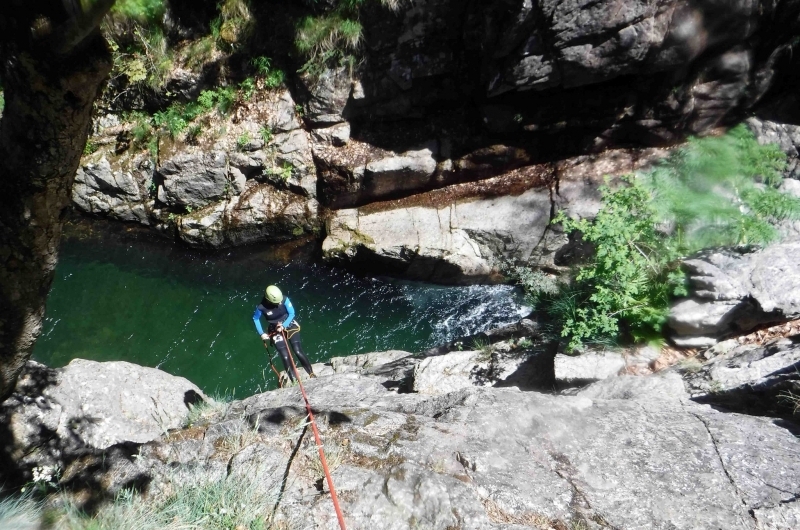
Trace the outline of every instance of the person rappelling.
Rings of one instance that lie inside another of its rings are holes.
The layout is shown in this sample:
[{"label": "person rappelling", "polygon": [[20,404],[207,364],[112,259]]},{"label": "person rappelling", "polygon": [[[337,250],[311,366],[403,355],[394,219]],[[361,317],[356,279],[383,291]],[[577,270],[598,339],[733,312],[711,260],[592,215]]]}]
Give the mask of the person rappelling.
[{"label": "person rappelling", "polygon": [[[289,357],[291,354],[286,343],[287,338],[302,365],[311,379],[316,377],[309,361],[302,349],[300,337],[300,326],[295,317],[295,310],[288,296],[284,296],[280,289],[276,285],[271,285],[266,288],[264,297],[253,314],[253,320],[258,333],[265,344],[269,341],[276,349],[280,355],[286,372],[291,382],[295,380],[291,362]],[[261,319],[263,315],[266,319],[269,325],[266,332],[262,329]]]}]

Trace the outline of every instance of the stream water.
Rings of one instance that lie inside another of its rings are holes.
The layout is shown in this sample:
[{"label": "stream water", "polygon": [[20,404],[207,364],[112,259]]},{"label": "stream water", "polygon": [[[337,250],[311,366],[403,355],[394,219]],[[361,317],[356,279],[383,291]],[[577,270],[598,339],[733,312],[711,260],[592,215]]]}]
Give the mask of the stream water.
[{"label": "stream water", "polygon": [[277,385],[251,317],[266,285],[274,282],[292,299],[301,326],[304,349],[313,362],[364,352],[399,349],[416,352],[456,338],[514,321],[526,313],[516,290],[508,286],[445,287],[386,278],[363,278],[338,269],[311,263],[307,257],[292,258],[275,247],[250,248],[215,254],[184,249],[167,242],[108,228],[99,223],[68,230],[62,242],[59,263],[48,301],[43,332],[33,358],[51,366],[64,366],[76,357],[101,361],[122,360],[153,367],[187,378],[209,393],[232,393],[239,398]]}]

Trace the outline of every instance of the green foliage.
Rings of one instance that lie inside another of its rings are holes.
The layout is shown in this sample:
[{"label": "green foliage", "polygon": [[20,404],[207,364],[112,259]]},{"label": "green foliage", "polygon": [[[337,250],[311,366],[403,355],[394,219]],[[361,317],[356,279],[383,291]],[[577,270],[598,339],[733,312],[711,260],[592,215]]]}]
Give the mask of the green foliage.
[{"label": "green foliage", "polygon": [[108,30],[113,60],[112,79],[124,77],[129,85],[135,88],[148,87],[156,91],[163,90],[173,65],[173,57],[162,29],[157,25],[141,25],[135,21],[122,26],[125,30]]},{"label": "green foliage", "polygon": [[294,168],[291,163],[285,162],[280,168],[276,167],[268,169],[269,174],[275,176],[280,180],[284,182],[288,181],[292,176],[292,172]]},{"label": "green foliage", "polygon": [[190,427],[194,425],[203,425],[207,424],[214,419],[220,417],[225,414],[234,398],[234,392],[211,395],[207,401],[200,401],[190,406],[185,425],[186,427]]},{"label": "green foliage", "polygon": [[176,486],[172,495],[162,500],[144,499],[133,490],[123,490],[110,504],[100,508],[95,514],[89,515],[78,509],[65,498],[59,511],[56,527],[66,530],[116,530],[126,528],[141,530],[173,530],[209,528],[229,530],[240,528],[251,530],[260,530],[268,528],[267,514],[271,512],[275,500],[258,478],[258,469],[254,468],[250,474],[234,474],[221,480]]},{"label": "green foliage", "polygon": [[217,108],[221,114],[225,115],[231,110],[236,100],[236,90],[231,87],[221,87],[217,89],[216,96]]},{"label": "green foliage", "polygon": [[670,296],[683,293],[683,276],[675,263],[677,256],[666,235],[655,230],[658,222],[650,192],[630,177],[625,185],[615,190],[603,186],[603,207],[594,220],[571,220],[561,213],[553,222],[562,222],[566,232],[579,231],[584,240],[596,246],[593,262],[579,271],[574,282],[574,286],[562,309],[563,327],[561,335],[569,338],[569,349],[577,348],[585,340],[613,338],[619,333],[619,321],[625,321],[629,334],[640,340],[659,333],[667,317]]},{"label": "green foliage", "polygon": [[781,173],[785,166],[785,155],[774,145],[760,146],[745,126],[740,125],[724,136],[704,138],[690,138],[686,146],[678,150],[655,169],[642,175],[642,179],[655,198],[654,205],[660,222],[675,227],[682,252],[687,253],[703,248],[735,244],[748,244],[763,245],[775,240],[778,234],[773,225],[776,221],[800,217],[800,208],[795,200],[778,194],[775,188],[781,181]]},{"label": "green foliage", "polygon": [[174,139],[187,128],[188,123],[183,114],[183,106],[178,104],[173,104],[165,110],[156,112],[153,117],[153,121],[158,128],[167,133]]},{"label": "green foliage", "polygon": [[265,125],[260,127],[259,132],[261,138],[265,145],[269,144],[273,137],[272,129],[268,126]]},{"label": "green foliage", "polygon": [[196,100],[197,104],[206,111],[210,110],[214,107],[216,100],[216,92],[212,90],[203,90]]},{"label": "green foliage", "polygon": [[186,134],[186,142],[193,145],[196,145],[201,134],[203,129],[201,124],[193,124],[188,127]]},{"label": "green foliage", "polygon": [[2,113],[4,109],[5,105],[4,91],[0,91],[0,113]]},{"label": "green foliage", "polygon": [[296,28],[295,41],[295,47],[306,61],[299,71],[314,76],[319,75],[326,65],[333,63],[341,64],[353,53],[358,50],[362,37],[362,26],[356,18],[348,18],[346,12],[336,12],[331,14],[320,16],[308,16],[303,18]]},{"label": "green foliage", "polygon": [[[332,9],[321,15],[303,17],[297,25],[295,32],[295,49],[306,61],[299,71],[317,77],[326,66],[347,64],[352,68],[357,61],[356,57],[363,39],[363,28],[360,22],[360,10],[369,0],[339,0],[334,2]],[[394,11],[399,7],[401,0],[380,0],[380,4]]]},{"label": "green foliage", "polygon": [[244,100],[248,100],[252,97],[256,90],[256,84],[254,78],[247,78],[240,83],[240,89],[242,93]]},{"label": "green foliage", "polygon": [[562,223],[566,233],[579,232],[584,241],[594,247],[595,253],[590,262],[578,269],[571,282],[559,285],[557,292],[542,274],[520,268],[513,271],[535,305],[552,319],[554,331],[568,340],[568,348],[573,351],[585,342],[612,341],[622,334],[640,342],[659,335],[666,320],[671,297],[687,294],[684,276],[679,268],[679,259],[703,248],[717,246],[767,244],[779,236],[774,224],[785,219],[800,219],[800,200],[782,194],[774,188],[780,183],[786,157],[774,146],[760,146],[750,132],[740,125],[722,137],[691,139],[656,168],[634,177],[624,177],[619,187],[602,186],[603,206],[594,220],[573,220],[560,213],[553,222]]},{"label": "green foliage", "polygon": [[237,139],[237,149],[241,151],[251,142],[251,138],[248,131],[244,131]]},{"label": "green foliage", "polygon": [[83,154],[84,156],[89,155],[94,153],[98,150],[99,146],[94,142],[93,142],[91,138],[88,138],[85,145],[83,150]]},{"label": "green foliage", "polygon": [[112,8],[112,13],[139,23],[152,25],[157,23],[163,16],[165,12],[164,0],[118,0]]},{"label": "green foliage", "polygon": [[132,137],[136,145],[144,145],[149,140],[153,133],[153,130],[151,118],[142,112],[134,112],[126,117],[127,121],[132,121],[134,124],[131,130]]},{"label": "green foliage", "polygon": [[272,67],[271,59],[262,55],[251,59],[251,63],[259,77],[263,79],[264,86],[268,89],[272,89],[280,87],[284,83],[285,77],[284,72],[280,69]]},{"label": "green foliage", "polygon": [[227,51],[234,51],[242,46],[250,37],[254,28],[254,20],[250,8],[250,2],[246,0],[223,0],[218,4],[219,14],[211,23],[211,34],[219,47]]}]

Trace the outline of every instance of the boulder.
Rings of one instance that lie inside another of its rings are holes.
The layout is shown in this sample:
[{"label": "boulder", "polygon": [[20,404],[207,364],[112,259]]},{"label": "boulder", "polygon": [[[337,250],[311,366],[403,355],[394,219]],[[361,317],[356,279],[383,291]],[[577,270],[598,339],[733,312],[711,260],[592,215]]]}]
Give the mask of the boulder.
[{"label": "boulder", "polygon": [[696,258],[684,261],[693,293],[692,297],[678,302],[671,309],[668,324],[673,333],[673,340],[677,345],[692,346],[708,346],[729,335],[740,334],[766,324],[785,322],[800,317],[800,273],[797,268],[800,258],[800,242],[788,242],[773,245],[758,251],[743,254],[732,251],[706,251]]},{"label": "boulder", "polygon": [[308,197],[316,197],[317,190],[316,167],[315,169],[308,133],[300,129],[289,132],[275,135],[269,146],[270,150],[267,157],[265,172],[271,176],[271,180],[275,181]]},{"label": "boulder", "polygon": [[38,448],[49,460],[47,465],[64,464],[68,459],[87,451],[97,450],[101,451],[120,443],[145,443],[163,436],[167,431],[184,426],[191,405],[205,398],[201,390],[186,379],[174,376],[157,369],[144,367],[125,362],[98,362],[76,359],[64,368],[51,369],[30,360],[14,392],[0,407],[3,424],[8,426],[9,440],[3,440],[6,454],[21,461],[30,460],[31,451]]},{"label": "boulder", "polygon": [[273,131],[280,132],[286,132],[301,128],[301,124],[297,117],[296,110],[296,103],[287,89],[271,92],[269,101],[267,105],[268,116],[265,124]]},{"label": "boulder", "polygon": [[445,283],[459,283],[490,280],[497,277],[497,260],[501,257],[509,259],[528,259],[549,227],[551,202],[549,189],[526,190],[520,194],[448,203],[437,206],[418,206],[398,207],[381,211],[350,209],[335,211],[328,223],[328,234],[323,243],[323,255],[326,260],[363,266],[372,265],[410,278]]},{"label": "boulder", "polygon": [[434,173],[437,164],[434,155],[438,153],[438,148],[435,143],[420,149],[409,151],[370,162],[364,169],[364,177],[371,195],[377,198],[385,197],[395,192],[410,189],[417,189],[422,187],[422,183]]},{"label": "boulder", "polygon": [[626,361],[619,351],[591,351],[578,355],[556,354],[554,363],[555,379],[557,384],[561,386],[578,386],[605,379],[619,374],[626,367]]},{"label": "boulder", "polygon": [[224,151],[212,151],[207,153],[199,152],[183,152],[164,162],[156,171],[164,181],[158,191],[158,198],[162,203],[172,206],[181,206],[193,208],[197,208],[205,206],[224,197],[230,186],[227,167],[227,157]]},{"label": "boulder", "polygon": [[144,204],[148,198],[140,189],[139,184],[130,172],[113,171],[107,159],[103,156],[98,163],[80,167],[77,171],[72,191],[72,200],[78,208],[87,213],[98,215],[104,215],[123,221],[135,221],[148,225],[148,216]]},{"label": "boulder", "polygon": [[413,391],[427,395],[440,395],[470,387],[490,384],[484,375],[489,369],[490,352],[474,351],[463,351],[461,352],[452,352],[446,355],[426,358],[417,365],[413,374]]},{"label": "boulder", "polygon": [[305,107],[305,118],[315,125],[333,124],[345,121],[343,114],[352,89],[352,83],[349,69],[345,66],[333,69],[326,69],[318,76],[305,75],[301,79],[306,85],[310,95]]},{"label": "boulder", "polygon": [[318,128],[311,131],[312,137],[315,141],[336,147],[340,147],[346,145],[350,139],[351,129],[350,124],[346,122],[323,128]]}]

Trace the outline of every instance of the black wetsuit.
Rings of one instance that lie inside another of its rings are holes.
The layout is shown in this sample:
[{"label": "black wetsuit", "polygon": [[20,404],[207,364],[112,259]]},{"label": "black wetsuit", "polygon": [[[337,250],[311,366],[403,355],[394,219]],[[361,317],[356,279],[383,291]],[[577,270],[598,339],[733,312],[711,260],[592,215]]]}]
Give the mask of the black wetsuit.
[{"label": "black wetsuit", "polygon": [[295,381],[289,358],[289,352],[282,335],[276,332],[277,324],[283,324],[285,334],[291,344],[293,350],[304,369],[310,375],[313,371],[311,365],[302,348],[299,332],[301,327],[294,318],[295,311],[288,297],[284,297],[281,303],[275,304],[270,302],[264,297],[257,307],[253,317],[259,335],[264,334],[260,321],[261,316],[265,317],[269,324],[267,332],[270,336],[271,343],[275,346],[282,359],[286,372],[291,380]]}]

